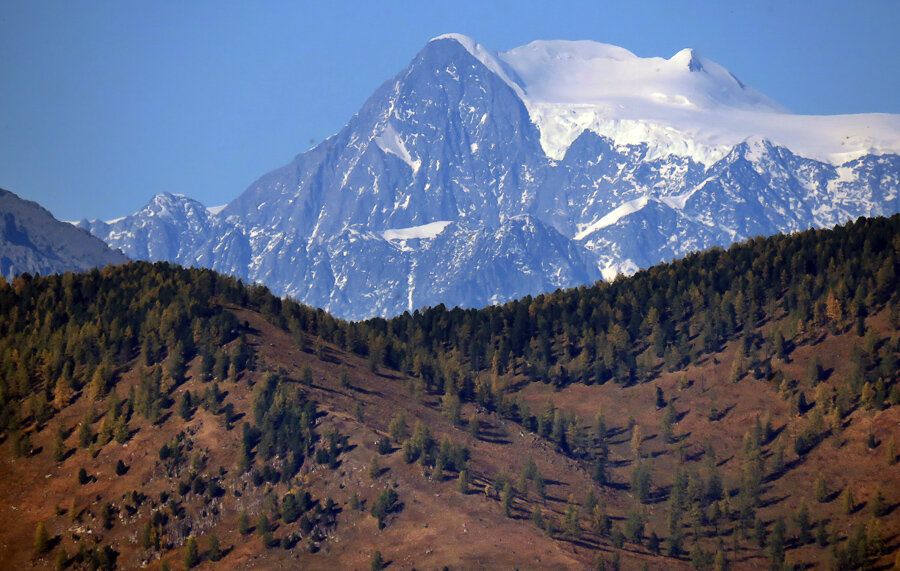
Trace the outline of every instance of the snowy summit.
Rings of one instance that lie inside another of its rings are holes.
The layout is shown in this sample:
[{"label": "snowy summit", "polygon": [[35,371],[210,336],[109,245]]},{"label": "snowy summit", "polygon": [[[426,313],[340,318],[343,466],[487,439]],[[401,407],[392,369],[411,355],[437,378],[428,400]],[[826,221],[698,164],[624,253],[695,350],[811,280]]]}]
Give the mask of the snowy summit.
[{"label": "snowy summit", "polygon": [[448,34],[432,39],[456,41],[503,79],[518,93],[541,132],[541,144],[549,158],[560,161],[571,144],[585,129],[609,137],[621,145],[647,143],[653,156],[673,155],[688,156],[707,165],[724,157],[733,146],[753,137],[768,139],[805,157],[838,164],[865,154],[897,153],[900,149],[900,117],[882,114],[864,114],[837,116],[808,116],[792,114],[781,105],[748,86],[722,66],[686,47],[668,59],[657,57],[642,58],[621,47],[592,41],[537,41],[505,52],[493,53],[464,35]]}]

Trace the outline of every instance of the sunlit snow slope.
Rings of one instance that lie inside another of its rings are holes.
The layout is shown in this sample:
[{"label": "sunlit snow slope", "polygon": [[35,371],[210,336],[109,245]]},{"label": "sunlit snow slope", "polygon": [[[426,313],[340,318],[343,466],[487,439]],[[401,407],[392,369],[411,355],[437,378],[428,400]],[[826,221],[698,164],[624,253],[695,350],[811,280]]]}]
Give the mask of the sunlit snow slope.
[{"label": "sunlit snow slope", "polygon": [[886,114],[865,114],[834,116],[807,116],[794,114],[745,84],[723,67],[686,48],[668,59],[658,57],[640,58],[624,48],[592,41],[539,41],[495,55],[466,37],[452,34],[440,37],[457,40],[490,68],[495,69],[519,94],[541,132],[541,144],[548,156],[559,161],[573,141],[586,129],[611,138],[620,144],[648,143],[652,155],[678,154],[708,165],[725,156],[732,147],[750,137],[763,137],[802,156],[838,164],[865,154],[897,153],[900,149],[900,117]]}]

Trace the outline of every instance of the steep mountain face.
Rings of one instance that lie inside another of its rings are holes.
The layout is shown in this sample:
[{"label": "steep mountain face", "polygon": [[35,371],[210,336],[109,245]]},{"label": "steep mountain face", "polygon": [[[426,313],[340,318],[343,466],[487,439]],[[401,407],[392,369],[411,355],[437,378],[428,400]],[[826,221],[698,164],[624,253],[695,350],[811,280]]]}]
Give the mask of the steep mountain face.
[{"label": "steep mountain face", "polygon": [[154,197],[148,205],[134,215],[109,222],[82,220],[77,226],[103,238],[106,242],[120,249],[133,259],[156,261],[168,260],[184,263],[194,259],[201,247],[215,236],[219,236],[223,229],[201,203],[185,196],[163,193]]},{"label": "steep mountain face", "polygon": [[54,218],[51,213],[33,202],[24,200],[11,192],[0,189],[0,274],[8,279],[25,272],[43,275],[68,271],[81,271],[95,267],[127,262],[128,258],[120,252],[111,249],[100,240],[86,232]]},{"label": "steep mountain face", "polygon": [[451,35],[433,39],[404,71],[381,86],[341,131],[280,169],[265,175],[216,215],[184,196],[161,195],[139,213],[111,223],[84,223],[91,232],[134,257],[206,266],[255,281],[346,318],[386,316],[432,304],[479,306],[552,289],[578,285],[747,237],[832,225],[860,215],[881,215],[900,211],[900,116],[806,117],[792,114],[691,49],[669,58],[639,58],[624,49],[591,42],[538,42],[495,55],[464,36]]}]

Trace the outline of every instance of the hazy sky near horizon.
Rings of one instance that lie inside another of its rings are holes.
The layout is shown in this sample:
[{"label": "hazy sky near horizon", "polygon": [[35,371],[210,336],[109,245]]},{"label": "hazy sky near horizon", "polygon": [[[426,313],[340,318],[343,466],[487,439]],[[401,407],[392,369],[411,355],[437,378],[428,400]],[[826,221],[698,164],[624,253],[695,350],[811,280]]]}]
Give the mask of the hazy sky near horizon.
[{"label": "hazy sky near horizon", "polygon": [[900,113],[900,1],[687,2],[683,1],[554,2],[490,0],[345,2],[51,1],[4,0],[0,6],[0,186],[43,205],[61,220],[109,219],[133,213],[159,192],[183,193],[209,206],[227,203],[260,176],[340,130],[379,85],[403,69],[430,38],[450,31],[466,34],[493,51],[503,51],[539,39],[593,40],[619,45],[643,57],[670,57],[686,46],[725,66],[741,80],[799,114]]}]

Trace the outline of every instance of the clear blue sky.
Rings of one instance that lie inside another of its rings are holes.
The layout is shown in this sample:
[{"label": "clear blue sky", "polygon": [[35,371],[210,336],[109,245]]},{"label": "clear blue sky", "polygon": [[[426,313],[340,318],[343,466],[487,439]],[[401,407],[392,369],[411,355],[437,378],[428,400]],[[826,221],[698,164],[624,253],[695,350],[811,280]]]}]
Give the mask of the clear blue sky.
[{"label": "clear blue sky", "polygon": [[340,129],[379,85],[405,67],[430,38],[446,32],[463,32],[496,52],[540,39],[588,39],[621,45],[640,56],[669,56],[690,46],[797,113],[818,114],[900,111],[900,1],[653,2],[636,0],[570,2],[469,0],[401,2],[388,0],[359,2],[23,1],[3,0],[0,4],[0,186],[42,204],[61,219],[111,218],[133,213],[159,191],[185,193],[210,206],[228,202],[257,178]]}]

